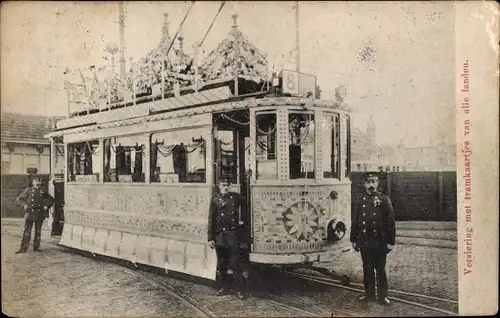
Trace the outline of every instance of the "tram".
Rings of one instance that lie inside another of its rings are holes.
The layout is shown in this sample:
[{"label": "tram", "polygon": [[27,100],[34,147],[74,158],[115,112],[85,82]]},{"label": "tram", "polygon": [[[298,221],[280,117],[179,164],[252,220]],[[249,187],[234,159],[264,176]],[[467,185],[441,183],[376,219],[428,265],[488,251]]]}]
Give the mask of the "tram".
[{"label": "tram", "polygon": [[[350,151],[350,108],[340,99],[327,101],[314,98],[316,77],[289,70],[282,70],[269,80],[264,56],[245,40],[236,27],[229,35],[238,36],[239,53],[244,59],[246,50],[252,50],[253,72],[245,72],[245,62],[233,73],[225,74],[220,62],[214,62],[225,41],[194,71],[181,72],[172,85],[169,63],[177,63],[187,69],[181,47],[173,52],[159,74],[162,79],[143,81],[134,69],[133,92],[127,97],[106,96],[112,89],[104,90],[104,102],[91,101],[87,87],[81,102],[70,99],[71,104],[85,107],[70,112],[70,116],[58,122],[54,131],[47,136],[54,147],[63,149],[65,162],[64,203],[64,225],[59,245],[204,278],[215,279],[216,255],[206,242],[209,205],[220,179],[230,177],[233,182],[231,190],[242,194],[247,200],[247,205],[240,213],[250,263],[263,266],[310,266],[323,262],[343,262],[342,256],[348,248],[351,210]],[[154,86],[162,83],[159,92]]]}]

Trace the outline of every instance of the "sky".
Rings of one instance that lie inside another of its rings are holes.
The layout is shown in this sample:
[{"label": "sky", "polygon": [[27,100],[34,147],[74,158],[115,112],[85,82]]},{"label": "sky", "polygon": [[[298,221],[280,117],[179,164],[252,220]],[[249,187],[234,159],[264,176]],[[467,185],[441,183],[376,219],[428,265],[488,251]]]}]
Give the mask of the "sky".
[{"label": "sky", "polygon": [[[353,108],[352,122],[363,131],[371,115],[377,127],[376,140],[378,144],[396,145],[403,139],[407,147],[427,145],[441,137],[453,144],[455,139],[455,44],[453,3],[448,1],[426,2],[376,2],[319,1],[315,2],[300,2],[299,21],[301,71],[316,75],[322,90],[322,99],[333,99],[335,86],[347,85],[346,103]],[[110,42],[119,43],[118,14],[118,2],[3,2],[1,12],[1,62],[1,111],[48,115],[66,116],[67,108],[63,72],[67,67],[72,70],[104,65],[105,48]],[[242,32],[253,44],[266,53],[270,62],[287,67],[294,67],[295,31],[295,2],[255,2],[227,2],[204,43],[202,55],[207,54],[230,32],[233,13],[239,13],[238,23]],[[170,33],[173,36],[189,7],[190,2],[125,2],[126,23],[125,32],[126,58],[139,59],[159,44],[164,13],[169,13]],[[220,6],[221,1],[195,2],[182,30],[185,52],[192,55],[194,42],[200,41]]]}]

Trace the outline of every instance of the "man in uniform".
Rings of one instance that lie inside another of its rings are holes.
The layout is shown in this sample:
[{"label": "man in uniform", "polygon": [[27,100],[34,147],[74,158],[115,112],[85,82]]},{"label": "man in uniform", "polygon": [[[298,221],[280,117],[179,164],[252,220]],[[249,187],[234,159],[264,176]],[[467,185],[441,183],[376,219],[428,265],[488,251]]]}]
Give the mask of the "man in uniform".
[{"label": "man in uniform", "polygon": [[367,173],[363,175],[365,192],[357,198],[357,202],[352,219],[352,225],[350,239],[355,251],[360,251],[363,264],[365,294],[359,298],[364,301],[371,301],[375,300],[375,280],[377,286],[379,303],[386,305],[390,305],[390,301],[387,297],[388,287],[386,272],[385,267],[387,254],[392,250],[395,243],[395,219],[392,204],[388,196],[377,191],[378,184],[379,180],[377,175],[373,173]]},{"label": "man in uniform", "polygon": [[35,224],[34,251],[40,251],[41,231],[42,225],[45,218],[48,218],[49,214],[49,208],[53,205],[54,199],[53,197],[43,191],[41,187],[41,176],[33,178],[33,186],[26,189],[17,197],[17,203],[23,203],[25,224],[24,227],[24,231],[20,249],[20,250],[15,253],[25,253],[28,248],[33,226],[33,222]]},{"label": "man in uniform", "polygon": [[227,272],[229,267],[233,272],[235,286],[237,290],[237,294],[240,299],[244,299],[247,293],[246,286],[246,280],[248,277],[248,271],[243,271],[243,260],[240,248],[240,244],[243,239],[239,236],[241,232],[239,228],[243,222],[240,221],[239,209],[244,207],[246,201],[244,197],[236,193],[228,191],[231,183],[230,179],[224,179],[219,184],[219,192],[211,201],[208,222],[208,239],[210,248],[215,248],[217,257],[217,268],[215,285],[218,290],[216,295],[222,295],[227,294],[228,275]]}]

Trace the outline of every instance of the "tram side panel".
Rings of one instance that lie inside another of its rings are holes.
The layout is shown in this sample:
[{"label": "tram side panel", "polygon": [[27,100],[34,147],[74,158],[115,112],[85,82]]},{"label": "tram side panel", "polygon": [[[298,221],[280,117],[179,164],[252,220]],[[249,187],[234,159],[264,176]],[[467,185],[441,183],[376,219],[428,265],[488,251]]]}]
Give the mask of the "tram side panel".
[{"label": "tram side panel", "polygon": [[329,185],[293,186],[277,185],[269,186],[257,185],[252,187],[253,235],[252,251],[249,259],[255,263],[278,264],[297,264],[338,261],[342,254],[349,246],[349,240],[351,209],[350,204],[351,196],[350,183]]},{"label": "tram side panel", "polygon": [[211,185],[181,185],[141,186],[126,184],[76,184],[66,183],[65,225],[60,244],[66,246],[108,256],[210,279],[215,279],[216,255],[207,245],[207,211],[212,193]]}]

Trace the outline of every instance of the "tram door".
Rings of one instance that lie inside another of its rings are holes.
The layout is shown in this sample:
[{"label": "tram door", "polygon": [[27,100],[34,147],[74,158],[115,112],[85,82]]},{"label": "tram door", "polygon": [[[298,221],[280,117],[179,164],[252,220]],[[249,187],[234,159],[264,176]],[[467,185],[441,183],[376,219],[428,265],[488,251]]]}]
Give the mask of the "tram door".
[{"label": "tram door", "polygon": [[54,216],[52,226],[51,235],[58,236],[62,235],[63,228],[64,224],[64,179],[56,179],[53,181],[54,189]]},{"label": "tram door", "polygon": [[244,224],[242,231],[242,235],[247,238],[247,244],[251,236],[250,221],[251,223],[250,194],[250,188],[246,161],[245,157],[249,134],[249,126],[237,123],[243,123],[249,119],[241,112],[235,112],[233,113],[227,113],[221,116],[215,115],[213,130],[214,146],[214,166],[213,164],[214,172],[214,188],[218,187],[218,181],[226,178],[230,178],[232,182],[231,191],[239,193],[246,198],[247,205],[241,211],[241,220]]}]

